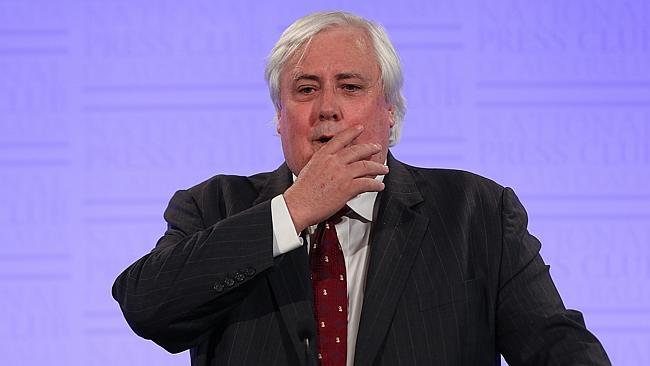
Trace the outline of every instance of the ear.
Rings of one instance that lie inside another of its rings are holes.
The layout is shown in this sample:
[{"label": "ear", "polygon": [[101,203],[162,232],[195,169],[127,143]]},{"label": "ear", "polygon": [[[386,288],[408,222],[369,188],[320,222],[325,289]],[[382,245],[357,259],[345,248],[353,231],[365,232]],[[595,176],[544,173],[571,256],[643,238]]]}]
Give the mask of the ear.
[{"label": "ear", "polygon": [[276,131],[280,136],[280,124],[281,114],[281,110],[278,109],[276,113],[276,124],[275,122],[276,127]]},{"label": "ear", "polygon": [[388,110],[389,116],[389,118],[390,128],[394,127],[395,123],[396,123],[395,116],[395,111],[394,106],[389,106]]}]

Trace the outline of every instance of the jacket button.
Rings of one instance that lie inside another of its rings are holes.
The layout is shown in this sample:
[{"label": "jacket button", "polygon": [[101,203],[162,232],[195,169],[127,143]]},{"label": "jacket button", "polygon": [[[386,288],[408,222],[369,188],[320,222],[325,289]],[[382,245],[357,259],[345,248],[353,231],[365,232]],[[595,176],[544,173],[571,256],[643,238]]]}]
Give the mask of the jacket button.
[{"label": "jacket button", "polygon": [[223,281],[217,281],[213,287],[213,289],[217,292],[223,292],[224,288],[224,284]]},{"label": "jacket button", "polygon": [[234,286],[235,282],[236,281],[232,278],[228,277],[229,278],[224,279],[224,282],[227,287],[231,287]]},{"label": "jacket button", "polygon": [[240,272],[235,272],[234,277],[234,278],[237,282],[241,282],[245,280],[246,276],[242,273]]}]

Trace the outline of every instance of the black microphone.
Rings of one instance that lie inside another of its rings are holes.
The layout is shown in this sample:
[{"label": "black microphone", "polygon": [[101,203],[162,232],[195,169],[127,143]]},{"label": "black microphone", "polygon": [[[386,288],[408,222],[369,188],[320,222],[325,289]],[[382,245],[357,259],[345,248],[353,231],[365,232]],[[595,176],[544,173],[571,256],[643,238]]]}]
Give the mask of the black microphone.
[{"label": "black microphone", "polygon": [[298,335],[304,346],[305,350],[305,354],[306,366],[317,366],[316,360],[311,350],[310,345],[312,343],[314,336],[314,330],[312,322],[307,319],[302,319],[297,322]]}]

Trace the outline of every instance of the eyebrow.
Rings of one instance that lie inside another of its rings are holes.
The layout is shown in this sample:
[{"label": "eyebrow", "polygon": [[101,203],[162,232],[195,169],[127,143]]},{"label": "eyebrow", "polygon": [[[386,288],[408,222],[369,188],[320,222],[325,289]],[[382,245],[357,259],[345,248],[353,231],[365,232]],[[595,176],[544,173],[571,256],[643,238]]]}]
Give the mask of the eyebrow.
[{"label": "eyebrow", "polygon": [[[337,80],[359,79],[365,82],[368,80],[362,74],[355,72],[345,72],[337,74],[335,77]],[[321,79],[319,76],[311,74],[304,74],[300,73],[302,74],[297,74],[294,78],[294,82],[302,80],[311,80],[319,82]]]},{"label": "eyebrow", "polygon": [[340,73],[336,75],[336,80],[356,79],[354,78],[359,79],[365,82],[367,79],[362,74],[354,72],[346,72],[344,73]]}]

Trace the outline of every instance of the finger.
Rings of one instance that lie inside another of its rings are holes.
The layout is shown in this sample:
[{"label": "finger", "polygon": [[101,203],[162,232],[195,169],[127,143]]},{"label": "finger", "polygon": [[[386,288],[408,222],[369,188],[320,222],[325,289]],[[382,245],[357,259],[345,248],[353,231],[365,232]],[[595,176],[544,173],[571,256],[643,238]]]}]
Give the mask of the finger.
[{"label": "finger", "polygon": [[329,142],[327,142],[323,148],[326,152],[334,153],[342,149],[349,144],[362,133],[364,127],[361,125],[355,125],[345,129],[338,134],[333,137]]},{"label": "finger", "polygon": [[347,147],[343,149],[338,152],[340,158],[343,163],[347,164],[365,159],[381,151],[382,147],[379,143],[366,143],[364,144],[352,145]]},{"label": "finger", "polygon": [[353,190],[355,196],[361,193],[366,192],[379,192],[384,191],[385,187],[384,183],[372,178],[361,177],[354,179],[351,186]]},{"label": "finger", "polygon": [[347,168],[354,178],[361,177],[369,176],[384,175],[388,173],[388,167],[380,163],[364,160],[362,160],[349,164]]}]

